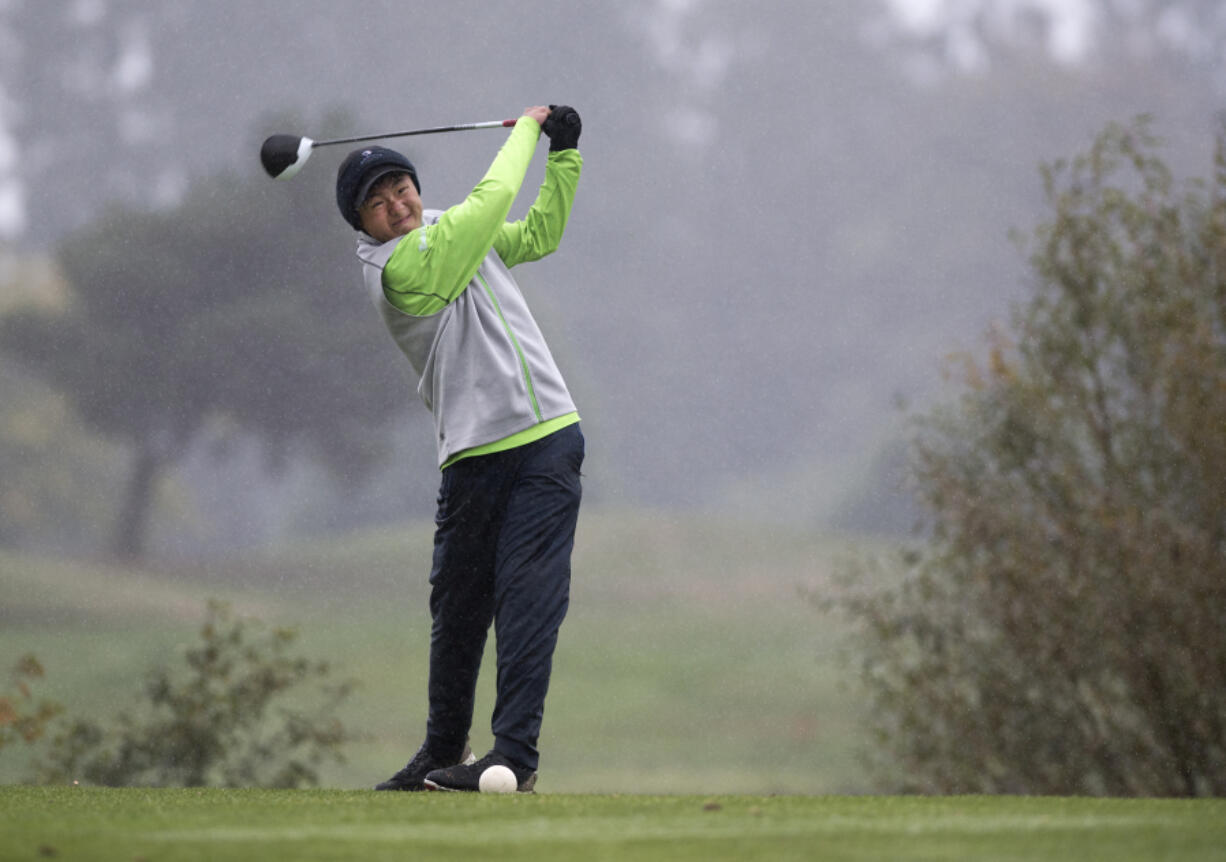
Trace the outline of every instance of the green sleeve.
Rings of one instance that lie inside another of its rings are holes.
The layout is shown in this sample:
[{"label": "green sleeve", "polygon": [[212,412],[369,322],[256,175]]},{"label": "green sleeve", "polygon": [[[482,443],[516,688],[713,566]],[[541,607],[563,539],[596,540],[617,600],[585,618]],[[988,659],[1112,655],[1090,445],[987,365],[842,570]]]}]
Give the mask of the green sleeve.
[{"label": "green sleeve", "polygon": [[483,178],[464,201],[443,213],[435,224],[422,226],[401,238],[384,269],[382,275],[384,294],[392,305],[409,314],[423,316],[437,313],[460,294],[471,280],[496,239],[522,183],[540,134],[540,126],[531,117],[521,117]]},{"label": "green sleeve", "polygon": [[508,268],[523,262],[538,260],[557,249],[568,220],[582,166],[582,156],[576,148],[549,153],[545,177],[535,201],[523,220],[501,225],[493,246]]}]

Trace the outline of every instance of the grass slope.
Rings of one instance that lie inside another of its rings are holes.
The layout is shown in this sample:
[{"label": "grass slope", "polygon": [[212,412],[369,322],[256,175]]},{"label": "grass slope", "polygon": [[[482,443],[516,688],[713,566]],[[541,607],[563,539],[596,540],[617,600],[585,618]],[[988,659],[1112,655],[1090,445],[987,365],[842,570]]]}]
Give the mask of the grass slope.
[{"label": "grass slope", "polygon": [[[541,790],[553,792],[748,793],[828,793],[866,790],[855,756],[860,737],[858,703],[834,654],[838,632],[800,596],[800,587],[820,586],[844,543],[805,533],[650,513],[612,513],[584,512],[577,542],[570,614],[562,629],[542,739]],[[401,530],[370,531],[185,570],[129,571],[77,562],[0,554],[0,592],[3,596],[0,657],[36,653],[48,670],[40,692],[67,705],[70,713],[105,717],[132,706],[146,670],[158,661],[171,661],[194,640],[209,595],[227,599],[240,611],[271,622],[300,624],[302,654],[331,659],[339,674],[362,682],[343,715],[347,725],[370,734],[370,741],[349,747],[349,763],[325,771],[325,787],[366,787],[403,765],[424,736],[429,526],[419,525]],[[493,744],[487,726],[493,703],[492,636],[481,681],[472,744],[480,752]],[[0,750],[0,785],[25,776],[23,749]]]},{"label": "grass slope", "polygon": [[1226,801],[1106,800],[1044,798],[750,797],[543,795],[522,798],[442,794],[379,794],[368,791],[169,790],[0,787],[0,860],[49,858],[105,860],[331,860],[470,859],[527,860],[827,860],[1110,860],[1226,860]]}]

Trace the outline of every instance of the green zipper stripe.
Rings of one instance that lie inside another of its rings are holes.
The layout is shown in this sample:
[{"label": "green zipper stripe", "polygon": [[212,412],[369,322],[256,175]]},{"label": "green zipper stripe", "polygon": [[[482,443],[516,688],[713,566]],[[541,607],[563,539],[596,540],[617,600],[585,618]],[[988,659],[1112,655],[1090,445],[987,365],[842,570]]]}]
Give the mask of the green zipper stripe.
[{"label": "green zipper stripe", "polygon": [[520,345],[510,326],[503,315],[499,304],[494,293],[478,271],[477,276],[490,299],[501,322],[507,334],[513,345],[519,361],[534,413],[538,423],[544,420],[536,397],[529,367]]}]

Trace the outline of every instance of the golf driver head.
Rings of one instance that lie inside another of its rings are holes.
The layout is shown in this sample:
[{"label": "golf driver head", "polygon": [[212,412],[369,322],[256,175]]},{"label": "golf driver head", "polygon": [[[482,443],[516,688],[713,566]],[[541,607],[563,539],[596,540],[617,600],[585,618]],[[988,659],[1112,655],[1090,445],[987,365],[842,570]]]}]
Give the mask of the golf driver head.
[{"label": "golf driver head", "polygon": [[314,142],[311,138],[280,134],[274,134],[266,139],[261,147],[260,156],[261,163],[267,173],[274,179],[289,179],[299,172],[309,157]]}]

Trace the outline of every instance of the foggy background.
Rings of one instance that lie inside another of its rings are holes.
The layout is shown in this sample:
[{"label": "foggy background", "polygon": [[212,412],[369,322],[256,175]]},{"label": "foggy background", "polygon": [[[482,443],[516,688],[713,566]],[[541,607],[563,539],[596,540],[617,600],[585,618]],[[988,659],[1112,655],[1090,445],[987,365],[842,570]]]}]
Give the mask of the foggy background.
[{"label": "foggy background", "polygon": [[[906,531],[913,519],[896,488],[907,409],[922,408],[940,390],[942,362],[953,352],[972,347],[1025,289],[1025,263],[1007,235],[1043,216],[1038,164],[1081,151],[1106,122],[1149,112],[1177,170],[1205,173],[1226,79],[1222,4],[1144,0],[806,1],[632,0],[628,2],[286,2],[89,0],[4,1],[0,5],[0,221],[5,309],[30,301],[71,301],[52,262],[72,237],[116,203],[155,210],[186,205],[192,181],[227,173],[259,185],[258,143],[273,131],[325,137],[343,116],[344,132],[362,133],[513,117],[527,104],[565,101],[582,113],[585,170],[560,253],[518,273],[580,406],[589,447],[586,486],[588,506],[673,508],[759,522],[878,532]],[[346,483],[319,469],[308,453],[286,449],[284,470],[270,474],[254,440],[233,439],[222,449],[200,440],[163,482],[153,513],[153,549],[160,554],[207,554],[320,531],[429,516],[438,478],[427,417],[410,385],[407,368],[370,310],[370,376],[352,384],[379,386],[404,409],[392,427],[371,429],[391,447],[370,476]],[[400,141],[419,169],[428,207],[457,203],[484,172],[503,138],[499,131]],[[335,250],[354,304],[367,311],[350,233],[325,193],[309,203],[332,227],[308,240]],[[92,493],[119,496],[131,453],[111,441],[78,442],[91,450]],[[81,550],[48,518],[15,540],[28,546]],[[42,384],[4,356],[1,404]],[[316,151],[305,171],[330,180],[347,147]],[[283,261],[272,255],[242,262],[252,278],[276,278]],[[513,214],[530,204],[543,164],[544,143]],[[104,505],[91,509],[101,532],[114,513]],[[43,417],[71,429],[71,410]]]},{"label": "foggy background", "polygon": [[[837,666],[840,628],[805,599],[828,593],[832,561],[849,543],[877,549],[911,533],[917,516],[900,488],[909,422],[950,393],[943,374],[1028,292],[1025,254],[1009,239],[1047,217],[1039,165],[1083,152],[1107,123],[1151,115],[1161,155],[1179,176],[1207,176],[1226,94],[1226,5],[1211,0],[0,0],[0,336],[45,357],[41,368],[0,351],[0,660],[32,652],[47,665],[46,695],[85,715],[129,707],[148,664],[182,655],[206,598],[236,600],[241,612],[296,625],[305,619],[309,654],[334,658],[364,686],[344,717],[369,737],[324,784],[366,786],[400,764],[421,738],[431,518],[439,479],[430,418],[360,279],[354,235],[335,210],[333,176],[348,147],[317,151],[288,182],[269,179],[258,162],[260,141],[275,132],[321,138],[516,117],[526,105],[568,102],[582,114],[584,169],[566,236],[556,255],[516,270],[582,414],[588,444],[571,613],[558,651],[547,723],[548,791],[866,792],[853,752],[864,741],[866,703]],[[506,135],[500,130],[406,139],[393,144],[417,164],[427,207],[459,202],[482,176]],[[187,429],[152,481],[146,554],[113,554],[146,424]],[[544,141],[511,215],[528,208],[543,174]],[[482,675],[474,749],[482,746],[493,673]],[[19,780],[22,748],[0,757],[0,782]],[[48,379],[50,368],[77,387],[67,396]]]}]

